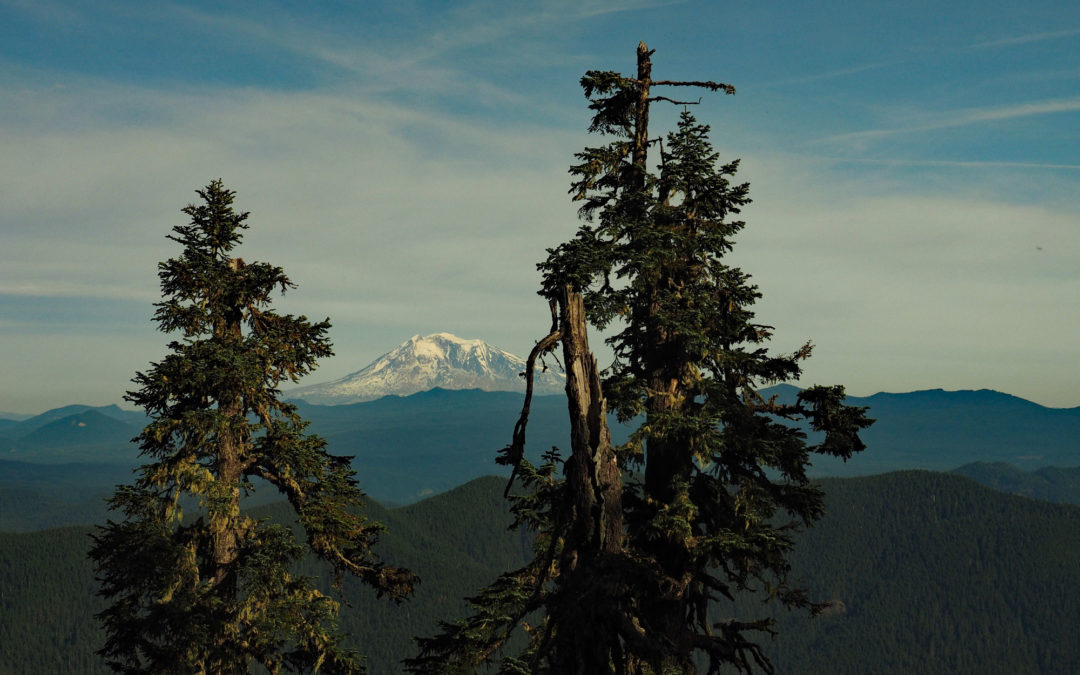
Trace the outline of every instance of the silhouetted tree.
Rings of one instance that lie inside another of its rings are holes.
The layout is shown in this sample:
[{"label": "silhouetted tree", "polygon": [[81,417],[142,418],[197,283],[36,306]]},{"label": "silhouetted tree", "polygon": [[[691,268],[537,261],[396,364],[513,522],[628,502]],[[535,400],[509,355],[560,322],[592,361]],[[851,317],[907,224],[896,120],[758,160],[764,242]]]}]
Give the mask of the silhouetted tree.
[{"label": "silhouetted tree", "polygon": [[[272,294],[294,287],[281,268],[264,263],[246,263],[231,252],[240,242],[248,214],[233,211],[234,194],[217,180],[197,192],[203,202],[183,209],[191,223],[175,227],[169,238],[182,245],[183,253],[158,265],[163,301],[156,304],[155,320],[162,332],[179,334],[165,358],[134,378],[140,389],[128,393],[127,400],[145,409],[152,420],[136,439],[150,463],[142,466],[135,484],[119,486],[109,503],[123,518],[98,529],[90,555],[96,563],[101,594],[112,602],[100,615],[108,639],[100,652],[115,671],[134,673],[246,673],[255,662],[272,671],[363,672],[360,656],[340,645],[334,629],[338,603],[289,571],[307,548],[331,564],[337,575],[355,574],[384,594],[399,600],[410,592],[415,579],[408,571],[382,564],[371,552],[382,527],[359,514],[362,497],[347,458],[329,455],[324,439],[307,433],[295,406],[279,400],[278,384],[309,373],[318,358],[331,355],[327,321],[312,323],[306,317],[275,313],[270,307]],[[254,521],[240,512],[240,496],[252,491],[257,477],[287,496],[307,537],[305,548],[285,525]]]}]

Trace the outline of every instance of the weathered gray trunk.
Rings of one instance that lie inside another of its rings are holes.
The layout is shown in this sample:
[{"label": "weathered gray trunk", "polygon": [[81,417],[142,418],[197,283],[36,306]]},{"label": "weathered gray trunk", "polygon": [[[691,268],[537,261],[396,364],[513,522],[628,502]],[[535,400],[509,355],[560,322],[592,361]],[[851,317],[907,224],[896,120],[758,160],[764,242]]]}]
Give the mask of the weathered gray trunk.
[{"label": "weathered gray trunk", "polygon": [[552,664],[556,672],[586,675],[611,673],[613,658],[619,651],[618,620],[621,598],[612,564],[623,549],[622,480],[615,453],[611,445],[604,399],[596,360],[589,348],[586,319],[581,295],[567,286],[559,299],[561,340],[567,379],[566,388],[571,431],[571,453],[565,465],[566,490],[570,509],[568,529],[560,561],[560,591],[563,599],[556,611],[558,629],[552,651]]},{"label": "weathered gray trunk", "polygon": [[567,375],[566,387],[571,430],[571,456],[567,466],[567,485],[574,498],[575,517],[570,542],[582,552],[599,553],[615,553],[622,549],[623,527],[621,475],[611,443],[607,420],[607,412],[596,360],[589,348],[585,314],[581,295],[567,288],[561,308],[562,346]]}]

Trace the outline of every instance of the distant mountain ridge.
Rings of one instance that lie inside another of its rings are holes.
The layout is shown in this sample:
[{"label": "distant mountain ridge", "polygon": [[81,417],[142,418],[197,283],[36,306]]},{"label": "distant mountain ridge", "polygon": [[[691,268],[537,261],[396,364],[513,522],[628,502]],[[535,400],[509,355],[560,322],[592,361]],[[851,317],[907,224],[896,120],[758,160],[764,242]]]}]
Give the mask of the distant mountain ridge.
[{"label": "distant mountain ridge", "polygon": [[0,459],[45,463],[83,462],[132,464],[137,461],[135,448],[130,442],[141,430],[147,419],[142,412],[124,410],[115,405],[101,406],[69,405],[47,411],[20,421],[5,421],[0,426]]},{"label": "distant mountain ridge", "polygon": [[[832,457],[815,457],[810,472],[814,477],[866,475],[901,469],[921,469],[945,471],[974,462],[1007,462],[1022,470],[1031,471],[1048,466],[1073,466],[1080,462],[1080,407],[1051,408],[1005,393],[987,389],[973,390],[928,389],[902,393],[880,392],[867,397],[847,396],[848,405],[869,407],[868,415],[877,421],[860,435],[868,449],[847,461]],[[761,390],[764,396],[776,395],[780,402],[792,402],[800,390],[795,386],[782,384]]]},{"label": "distant mountain ridge", "polygon": [[72,404],[48,410],[36,415],[27,415],[18,420],[11,420],[12,425],[4,427],[17,429],[13,434],[7,434],[17,437],[25,436],[37,429],[55,421],[92,411],[117,421],[140,426],[145,423],[146,417],[142,412],[122,409],[118,405],[93,406],[78,404]]},{"label": "distant mountain ridge", "polygon": [[[516,392],[433,389],[419,393],[345,405],[314,405],[298,399],[299,413],[312,424],[308,430],[325,438],[332,453],[351,457],[362,486],[375,498],[404,504],[499,469],[492,463],[497,451],[508,443],[521,408],[522,395]],[[862,435],[868,449],[845,462],[834,457],[815,457],[810,472],[813,477],[867,475],[902,469],[952,470],[974,462],[1005,462],[1028,473],[1047,466],[1072,467],[1080,465],[1080,408],[1049,408],[999,392],[929,390],[899,394],[880,393],[867,397],[848,397],[849,404],[870,407],[868,414],[878,421]],[[0,459],[39,464],[104,463],[131,466],[142,462],[131,439],[137,435],[147,419],[140,413],[107,407],[69,406],[0,428]],[[532,405],[527,452],[533,459],[554,445],[567,450],[569,433],[565,396],[537,396]],[[783,385],[764,389],[761,394],[785,400],[798,394],[797,387]],[[625,442],[630,427],[611,420],[613,442]]]},{"label": "distant mountain ridge", "polygon": [[[310,424],[309,431],[324,436],[332,453],[351,457],[360,483],[373,497],[393,503],[408,503],[500,469],[492,463],[497,451],[509,442],[522,405],[522,359],[480,340],[465,340],[445,332],[426,336],[415,335],[362,370],[334,382],[286,391]],[[814,477],[867,475],[902,469],[949,471],[975,462],[1006,463],[1026,473],[1050,466],[1069,468],[1080,464],[1080,408],[1050,408],[998,391],[933,389],[902,393],[881,392],[866,397],[848,396],[849,405],[867,406],[876,423],[861,435],[868,449],[846,462],[834,457],[815,457],[809,474]],[[2,488],[16,489],[27,464],[69,465],[78,463],[109,464],[125,470],[144,461],[131,441],[148,422],[144,413],[111,406],[69,405],[19,421],[0,419],[0,459],[22,463]],[[527,452],[534,460],[553,446],[568,449],[569,432],[562,372],[539,373],[537,395],[532,404]],[[1029,486],[1004,475],[983,479],[1012,492],[1058,495],[1057,483],[1037,476]],[[786,383],[761,389],[761,395],[789,403],[801,389]],[[612,440],[624,443],[631,427],[611,419]],[[113,482],[100,486],[112,490]]]},{"label": "distant mountain ridge", "polygon": [[[342,405],[374,400],[388,395],[405,396],[435,388],[452,390],[479,389],[486,391],[524,391],[524,380],[520,375],[525,369],[525,360],[479,339],[464,339],[448,333],[436,333],[425,336],[415,335],[362,369],[332,382],[301,387],[284,392],[285,397],[322,405]],[[537,372],[535,388],[537,394],[561,393],[565,385],[565,376],[559,371]]]}]

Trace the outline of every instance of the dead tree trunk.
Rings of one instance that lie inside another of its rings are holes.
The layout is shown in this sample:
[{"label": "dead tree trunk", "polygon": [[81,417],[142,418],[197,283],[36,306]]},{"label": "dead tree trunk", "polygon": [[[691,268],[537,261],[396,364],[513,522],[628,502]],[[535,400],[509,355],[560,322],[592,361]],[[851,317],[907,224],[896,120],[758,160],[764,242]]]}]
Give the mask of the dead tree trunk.
[{"label": "dead tree trunk", "polygon": [[556,621],[551,664],[555,672],[581,674],[610,673],[620,651],[619,634],[620,601],[616,589],[619,585],[612,564],[623,548],[622,480],[615,453],[611,445],[604,399],[596,360],[588,346],[587,326],[582,296],[564,285],[559,302],[561,341],[567,380],[566,389],[571,432],[571,453],[564,467],[566,498],[569,515],[560,563],[560,601],[552,616]]},{"label": "dead tree trunk", "polygon": [[575,516],[568,544],[573,544],[580,552],[613,553],[622,550],[623,523],[621,503],[622,483],[607,424],[606,409],[596,360],[589,348],[582,295],[565,286],[560,304],[561,341],[567,378],[566,388],[571,429],[571,455],[566,468],[567,490],[573,495]]},{"label": "dead tree trunk", "polygon": [[516,466],[522,457],[533,389],[533,375],[537,358],[561,344],[566,373],[566,391],[571,434],[571,452],[564,465],[563,501],[556,508],[553,536],[562,539],[561,553],[548,563],[558,566],[557,589],[549,606],[545,648],[538,650],[538,655],[547,653],[553,672],[586,675],[613,673],[612,664],[621,662],[619,580],[613,564],[623,551],[622,479],[617,459],[611,444],[598,365],[588,345],[587,324],[582,296],[569,285],[562,285],[551,302],[553,330],[533,348],[526,365],[526,397],[506,459],[500,461]]}]

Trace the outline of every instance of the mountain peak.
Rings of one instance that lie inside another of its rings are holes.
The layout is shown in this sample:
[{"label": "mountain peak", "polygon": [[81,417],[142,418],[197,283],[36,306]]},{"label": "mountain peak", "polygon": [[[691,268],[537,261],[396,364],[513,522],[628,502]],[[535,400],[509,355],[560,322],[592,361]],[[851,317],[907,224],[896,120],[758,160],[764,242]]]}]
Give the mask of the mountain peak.
[{"label": "mountain peak", "polygon": [[[314,404],[337,405],[367,401],[390,395],[404,396],[438,387],[446,389],[480,389],[490,391],[524,391],[524,381],[519,375],[525,368],[524,359],[478,339],[464,339],[450,333],[441,332],[423,336],[416,334],[362,369],[333,382],[296,388],[286,393],[289,399],[301,399]],[[537,393],[558,393],[564,388],[564,377],[561,372],[537,373],[536,385]]]}]

